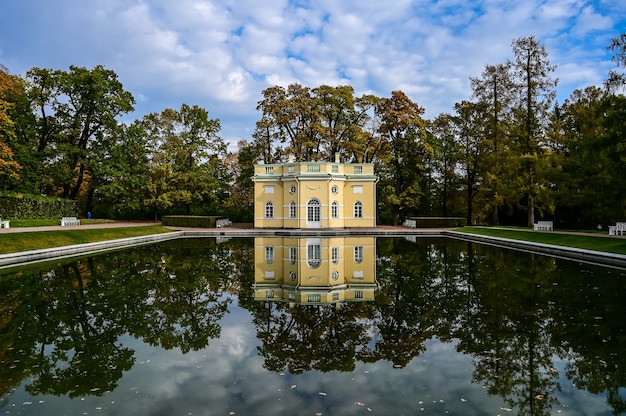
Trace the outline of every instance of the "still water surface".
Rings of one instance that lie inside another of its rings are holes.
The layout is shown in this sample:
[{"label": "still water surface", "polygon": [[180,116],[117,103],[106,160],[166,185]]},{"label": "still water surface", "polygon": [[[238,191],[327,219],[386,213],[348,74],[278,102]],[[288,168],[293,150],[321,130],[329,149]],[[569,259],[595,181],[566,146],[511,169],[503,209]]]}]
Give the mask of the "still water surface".
[{"label": "still water surface", "polygon": [[0,274],[0,413],[18,415],[413,415],[507,415],[612,415],[626,412],[626,271],[446,239],[379,238],[362,242],[352,239],[275,241],[247,239],[220,241],[208,238],[177,241],[5,271]]}]

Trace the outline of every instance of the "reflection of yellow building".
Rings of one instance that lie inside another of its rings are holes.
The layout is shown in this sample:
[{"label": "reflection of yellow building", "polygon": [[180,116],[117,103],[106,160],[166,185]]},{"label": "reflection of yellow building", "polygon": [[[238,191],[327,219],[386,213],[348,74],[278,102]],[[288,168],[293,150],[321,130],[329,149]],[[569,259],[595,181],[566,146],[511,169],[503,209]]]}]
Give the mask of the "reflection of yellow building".
[{"label": "reflection of yellow building", "polygon": [[288,302],[307,304],[337,303],[345,301],[370,301],[374,299],[375,290],[377,286],[375,276],[376,271],[375,264],[376,251],[374,237],[291,238],[275,237],[256,237],[255,242],[255,300],[280,300]]},{"label": "reflection of yellow building", "polygon": [[376,227],[376,203],[375,190],[376,178],[372,164],[360,164],[340,163],[338,155],[334,162],[296,162],[292,156],[287,164],[255,165],[254,183],[255,182],[254,226],[258,228],[333,228]]}]

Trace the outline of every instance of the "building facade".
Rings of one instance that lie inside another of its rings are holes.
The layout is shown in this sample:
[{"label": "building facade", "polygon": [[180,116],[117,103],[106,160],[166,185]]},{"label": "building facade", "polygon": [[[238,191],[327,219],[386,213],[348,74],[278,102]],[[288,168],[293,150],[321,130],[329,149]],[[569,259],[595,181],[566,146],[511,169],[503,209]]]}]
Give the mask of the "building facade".
[{"label": "building facade", "polygon": [[340,163],[338,155],[333,162],[297,162],[292,158],[285,164],[255,164],[254,181],[255,185],[254,228],[286,228],[295,229],[376,227],[376,180],[373,164],[365,163]]}]

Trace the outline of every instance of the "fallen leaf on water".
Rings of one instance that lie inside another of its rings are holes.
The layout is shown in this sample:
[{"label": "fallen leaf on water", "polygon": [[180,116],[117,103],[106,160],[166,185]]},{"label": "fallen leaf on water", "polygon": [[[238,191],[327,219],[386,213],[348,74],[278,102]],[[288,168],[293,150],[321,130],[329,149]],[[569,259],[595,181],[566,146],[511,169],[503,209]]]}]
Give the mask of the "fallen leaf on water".
[{"label": "fallen leaf on water", "polygon": [[294,385],[291,386],[291,389],[294,389],[298,386],[294,384]]},{"label": "fallen leaf on water", "polygon": [[461,398],[461,402],[465,403],[466,401],[467,403],[467,399]]},{"label": "fallen leaf on water", "polygon": [[328,394],[324,392],[319,392],[319,395],[324,396],[326,396]]},{"label": "fallen leaf on water", "polygon": [[364,406],[364,403],[358,402],[354,403],[358,406]]}]

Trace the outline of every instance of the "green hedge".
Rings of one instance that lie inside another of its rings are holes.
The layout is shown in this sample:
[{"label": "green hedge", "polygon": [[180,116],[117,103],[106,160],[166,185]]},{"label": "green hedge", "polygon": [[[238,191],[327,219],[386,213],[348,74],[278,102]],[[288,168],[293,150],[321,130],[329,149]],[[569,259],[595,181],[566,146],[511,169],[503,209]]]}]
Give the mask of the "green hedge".
[{"label": "green hedge", "polygon": [[409,219],[416,221],[416,228],[447,228],[464,227],[466,224],[466,219],[459,217],[410,217]]},{"label": "green hedge", "polygon": [[215,228],[216,224],[216,220],[222,218],[218,216],[194,216],[174,215],[162,216],[162,224],[165,226],[183,227],[204,228]]},{"label": "green hedge", "polygon": [[77,205],[75,200],[70,200],[59,198],[33,195],[15,194],[0,194],[0,217],[7,220],[18,219],[59,219],[65,216],[77,217]]}]

